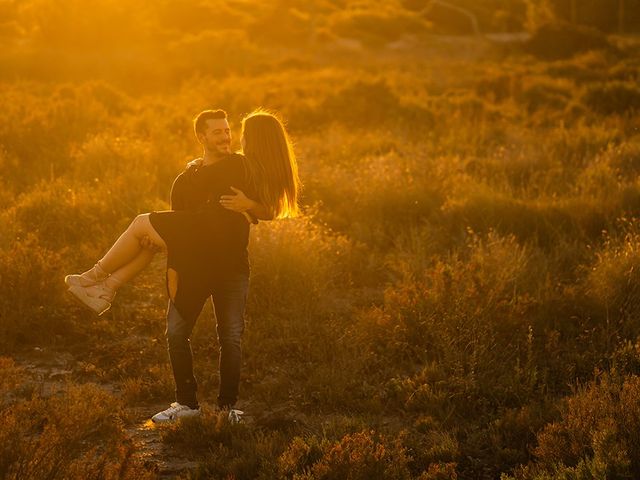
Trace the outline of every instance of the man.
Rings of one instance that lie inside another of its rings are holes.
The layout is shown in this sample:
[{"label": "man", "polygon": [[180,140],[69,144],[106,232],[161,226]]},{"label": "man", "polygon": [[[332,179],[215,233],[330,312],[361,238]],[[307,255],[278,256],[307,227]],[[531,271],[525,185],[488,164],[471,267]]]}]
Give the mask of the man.
[{"label": "man", "polygon": [[[249,280],[248,247],[249,221],[257,223],[256,218],[266,218],[267,214],[261,206],[244,195],[243,191],[251,187],[243,183],[242,156],[230,153],[231,135],[226,114],[223,110],[207,110],[199,114],[194,121],[195,135],[203,147],[203,157],[188,164],[187,169],[175,179],[171,192],[171,210],[220,209],[215,226],[220,233],[212,236],[212,240],[206,242],[208,251],[195,254],[191,251],[186,255],[170,254],[167,261],[167,287],[170,299],[167,314],[166,334],[170,359],[176,387],[176,403],[151,417],[154,422],[165,422],[179,418],[199,415],[200,411],[196,395],[197,385],[193,372],[192,352],[190,346],[190,336],[206,298],[210,297],[214,306],[220,350],[219,367],[220,385],[217,403],[220,408],[229,409],[229,419],[237,422],[239,412],[233,408],[237,400],[241,365],[241,339],[244,328],[244,314]],[[212,198],[216,185],[230,193],[231,187],[236,194]],[[246,220],[235,212],[246,214]],[[255,191],[249,195],[256,199]],[[233,185],[242,187],[237,190]]]}]

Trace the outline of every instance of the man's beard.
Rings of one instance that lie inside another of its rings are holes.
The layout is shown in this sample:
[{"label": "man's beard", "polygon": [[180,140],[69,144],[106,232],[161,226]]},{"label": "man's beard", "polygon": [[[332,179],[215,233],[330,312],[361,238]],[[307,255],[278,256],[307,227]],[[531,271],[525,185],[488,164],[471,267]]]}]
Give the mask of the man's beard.
[{"label": "man's beard", "polygon": [[224,156],[230,153],[230,143],[221,143],[219,144],[215,144],[211,146],[210,145],[209,151],[214,155],[220,157],[220,156]]}]

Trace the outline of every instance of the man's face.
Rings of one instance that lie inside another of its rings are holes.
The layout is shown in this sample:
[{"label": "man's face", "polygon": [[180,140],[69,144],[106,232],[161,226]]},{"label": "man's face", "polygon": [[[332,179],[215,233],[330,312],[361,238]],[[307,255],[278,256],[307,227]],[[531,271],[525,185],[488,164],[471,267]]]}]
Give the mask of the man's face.
[{"label": "man's face", "polygon": [[230,153],[231,134],[227,119],[210,119],[206,121],[204,132],[199,134],[198,137],[200,141],[209,153],[220,156]]}]

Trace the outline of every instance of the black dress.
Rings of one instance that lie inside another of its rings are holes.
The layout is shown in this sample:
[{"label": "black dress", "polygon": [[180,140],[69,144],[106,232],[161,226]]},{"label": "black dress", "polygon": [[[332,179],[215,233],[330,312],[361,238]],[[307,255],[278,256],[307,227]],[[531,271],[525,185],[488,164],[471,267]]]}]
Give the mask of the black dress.
[{"label": "black dress", "polygon": [[219,203],[220,195],[233,194],[231,186],[240,189],[250,198],[257,198],[256,192],[248,178],[244,156],[237,154],[231,154],[214,164],[206,166],[191,166],[177,177],[172,187],[171,200],[172,210],[153,212],[150,215],[151,224],[166,243],[168,251],[167,266],[177,272],[181,282],[188,282],[190,288],[211,283],[216,278],[235,273],[249,273],[248,251],[249,223],[243,215],[223,208]]}]

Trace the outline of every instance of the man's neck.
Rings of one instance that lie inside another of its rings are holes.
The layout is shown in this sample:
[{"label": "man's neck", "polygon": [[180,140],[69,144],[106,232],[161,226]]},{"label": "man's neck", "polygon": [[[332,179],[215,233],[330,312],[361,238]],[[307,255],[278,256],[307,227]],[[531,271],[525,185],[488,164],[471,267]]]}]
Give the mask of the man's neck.
[{"label": "man's neck", "polygon": [[203,156],[203,160],[202,165],[204,166],[208,165],[212,165],[218,162],[227,156],[226,155],[226,154],[215,153],[205,152]]}]

